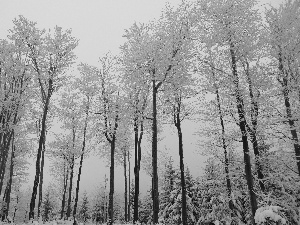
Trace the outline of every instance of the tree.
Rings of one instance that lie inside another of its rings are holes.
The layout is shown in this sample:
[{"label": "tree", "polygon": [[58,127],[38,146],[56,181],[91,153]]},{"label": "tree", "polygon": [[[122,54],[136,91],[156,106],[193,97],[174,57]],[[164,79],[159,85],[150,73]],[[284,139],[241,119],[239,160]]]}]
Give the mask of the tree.
[{"label": "tree", "polygon": [[22,117],[24,117],[26,111],[25,108],[29,101],[30,91],[30,83],[32,78],[29,73],[28,60],[26,53],[19,45],[10,43],[5,40],[1,40],[0,45],[1,52],[2,52],[0,60],[0,85],[1,89],[0,96],[1,103],[0,104],[1,109],[0,112],[0,145],[1,151],[0,156],[0,194],[2,193],[2,189],[4,182],[5,170],[13,135],[16,131],[15,129],[18,124],[20,124]]},{"label": "tree", "polygon": [[84,222],[85,224],[90,217],[89,210],[89,203],[87,195],[87,192],[84,192],[81,206],[79,210],[79,215],[78,215],[80,219],[80,221]]},{"label": "tree", "polygon": [[55,203],[54,204],[52,197],[54,196],[50,196],[54,193],[51,193],[51,189],[49,187],[47,191],[46,189],[46,193],[44,199],[42,203],[42,217],[43,221],[48,221],[52,219],[54,215]]},{"label": "tree", "polygon": [[151,84],[152,102],[152,157],[153,173],[152,177],[153,193],[153,212],[154,223],[158,223],[159,202],[158,189],[157,156],[157,98],[159,90],[163,89],[164,84],[175,78],[174,77],[175,73],[172,73],[179,67],[180,69],[180,60],[187,55],[187,50],[189,41],[189,27],[190,25],[188,19],[186,18],[185,5],[183,5],[175,10],[167,8],[165,13],[162,15],[161,20],[156,23],[151,24],[147,26],[139,26],[135,24],[127,31],[125,37],[128,39],[123,48],[124,54],[126,59],[126,63],[132,72],[132,74],[136,80],[140,80],[142,82],[146,80]]},{"label": "tree", "polygon": [[100,113],[103,117],[104,123],[103,133],[110,146],[110,182],[109,203],[108,212],[109,220],[109,224],[113,224],[114,215],[114,208],[113,204],[114,198],[114,180],[115,152],[117,133],[120,117],[120,96],[118,88],[114,83],[114,79],[117,79],[115,68],[116,59],[108,54],[100,59],[100,67],[98,70],[98,78],[100,82],[101,92],[101,99],[102,109]]},{"label": "tree", "polygon": [[85,154],[86,142],[88,125],[90,110],[91,101],[93,101],[93,97],[96,95],[95,86],[93,86],[94,80],[91,78],[95,78],[95,70],[87,65],[82,64],[79,68],[80,71],[82,76],[77,81],[78,88],[81,93],[83,96],[83,103],[82,103],[84,110],[85,117],[84,121],[83,130],[82,145],[80,158],[80,162],[78,175],[77,182],[75,199],[75,203],[73,212],[74,222],[75,224],[75,219],[78,201],[78,199],[80,180],[82,167],[84,154]]},{"label": "tree", "polygon": [[242,56],[247,56],[250,51],[250,47],[252,41],[251,36],[255,37],[256,27],[257,24],[255,22],[259,19],[257,11],[254,8],[255,1],[247,1],[239,0],[235,1],[219,1],[211,5],[209,1],[200,3],[202,10],[207,17],[210,24],[210,35],[207,40],[208,46],[220,45],[225,47],[230,61],[228,68],[231,72],[232,90],[234,94],[236,107],[238,118],[238,123],[242,138],[246,177],[250,198],[252,213],[252,223],[255,224],[254,217],[257,207],[257,199],[254,190],[254,185],[252,175],[247,132],[247,121],[244,103],[244,98],[241,91],[240,77],[239,75],[238,64]]},{"label": "tree", "polygon": [[285,1],[278,10],[274,8],[267,10],[266,14],[266,18],[269,26],[268,27],[269,36],[268,43],[270,46],[270,53],[278,66],[275,70],[275,76],[281,87],[281,92],[284,102],[286,116],[292,138],[295,155],[297,162],[298,172],[300,176],[300,145],[294,117],[292,95],[294,91],[299,95],[299,88],[294,86],[299,84],[299,59],[300,39],[299,32],[300,28],[299,23],[299,16],[300,6],[299,1]]},{"label": "tree", "polygon": [[[167,224],[179,224],[183,223],[182,192],[181,170],[175,170],[172,165],[172,161],[169,161],[166,167],[165,179],[162,193],[163,197],[160,212],[160,221]],[[198,218],[198,211],[197,200],[198,200],[195,196],[196,192],[197,192],[194,188],[194,182],[190,174],[188,168],[185,173],[186,193],[186,221],[184,221],[188,224],[193,224],[197,222]]]},{"label": "tree", "polygon": [[43,147],[45,143],[46,133],[46,125],[48,112],[52,95],[60,86],[64,76],[62,76],[63,72],[70,66],[74,58],[73,50],[77,45],[77,40],[71,36],[71,30],[63,31],[61,27],[55,27],[53,37],[49,34],[44,37],[45,30],[44,32],[36,28],[36,24],[27,20],[21,16],[13,21],[15,26],[12,32],[13,39],[25,48],[28,49],[32,67],[36,74],[36,78],[41,92],[41,100],[43,104],[43,109],[41,125],[41,130],[39,140],[39,144],[36,161],[36,171],[30,205],[29,219],[34,219],[34,212],[36,195],[41,173],[41,167],[40,163]]}]

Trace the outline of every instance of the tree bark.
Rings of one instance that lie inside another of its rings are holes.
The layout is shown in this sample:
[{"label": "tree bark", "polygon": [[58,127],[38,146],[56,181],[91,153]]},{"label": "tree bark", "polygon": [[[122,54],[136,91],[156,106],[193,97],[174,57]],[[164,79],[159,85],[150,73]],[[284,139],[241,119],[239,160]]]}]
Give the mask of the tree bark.
[{"label": "tree bark", "polygon": [[180,113],[181,111],[181,101],[180,97],[177,96],[176,99],[176,106],[174,106],[174,125],[176,126],[178,134],[179,148],[180,163],[181,181],[181,185],[182,193],[181,197],[182,203],[181,201],[182,211],[182,223],[183,225],[187,225],[187,215],[186,196],[186,187],[185,180],[183,156],[183,139],[181,125]]},{"label": "tree bark", "polygon": [[249,71],[249,64],[246,60],[246,70],[245,68],[247,80],[250,98],[251,100],[251,117],[252,129],[249,129],[251,137],[251,140],[254,152],[255,158],[255,163],[257,168],[257,172],[259,181],[259,185],[263,193],[265,191],[264,181],[263,183],[264,176],[262,170],[262,166],[260,160],[260,155],[258,143],[257,138],[257,126],[258,120],[257,122],[258,112],[258,103],[254,96],[253,90],[252,83]]},{"label": "tree bark", "polygon": [[44,140],[42,153],[41,160],[41,169],[40,176],[39,191],[38,209],[38,219],[40,216],[40,210],[42,202],[42,198],[43,194],[42,195],[43,187],[43,180],[44,164],[44,160],[45,144],[45,138]]},{"label": "tree bark", "polygon": [[109,203],[108,212],[109,220],[108,224],[111,225],[113,224],[114,218],[113,206],[114,188],[114,164],[115,146],[115,138],[114,136],[110,143],[111,147],[111,158],[110,175],[110,186],[109,199]]},{"label": "tree bark", "polygon": [[126,155],[126,151],[127,151],[125,147],[123,155],[124,156],[123,160],[124,172],[124,176],[125,188],[124,192],[125,206],[125,222],[128,222],[128,201],[127,194],[128,196],[127,189],[127,166],[126,162],[127,158]]},{"label": "tree bark", "polygon": [[71,215],[71,202],[72,194],[73,178],[74,174],[75,156],[74,154],[75,146],[76,131],[75,126],[75,119],[73,116],[72,120],[73,124],[72,133],[72,150],[73,150],[71,162],[70,169],[71,170],[70,173],[69,191],[68,198],[67,216],[67,219],[69,219]]},{"label": "tree bark", "polygon": [[129,199],[128,204],[128,221],[131,221],[131,199],[130,195],[131,185],[130,186],[131,178],[131,173],[130,168],[131,170],[130,163],[130,158],[129,153],[127,154],[128,160],[128,191],[129,189],[128,194],[129,197],[127,198]]},{"label": "tree bark", "polygon": [[135,182],[134,205],[134,214],[133,223],[136,223],[138,220],[138,210],[139,188],[139,175],[138,162],[139,158],[138,149],[138,134],[139,130],[138,119],[138,114],[137,109],[135,113],[134,124],[134,132],[135,150],[135,161],[134,170]]},{"label": "tree bark", "polygon": [[41,156],[43,148],[43,144],[45,139],[46,133],[46,123],[48,110],[52,93],[52,81],[50,78],[48,83],[49,85],[47,97],[45,101],[43,112],[42,123],[41,132],[39,140],[39,144],[37,156],[36,161],[36,171],[33,188],[30,204],[29,219],[34,219],[35,199],[36,201],[37,189],[39,184],[40,174],[40,164]]},{"label": "tree bark", "polygon": [[153,173],[152,177],[153,183],[152,181],[153,188],[152,186],[153,192],[153,223],[156,224],[158,223],[159,203],[158,182],[157,160],[157,88],[156,83],[154,78],[152,82],[153,83],[152,94],[153,100],[152,105],[153,103],[153,110],[152,117],[153,115],[152,122],[152,161]]},{"label": "tree bark", "polygon": [[74,170],[75,158],[74,153],[73,153],[71,161],[70,170],[70,174],[69,189],[68,198],[67,215],[67,219],[69,219],[71,215],[71,208],[72,192],[73,180]]},{"label": "tree bark", "polygon": [[12,137],[14,132],[12,131],[10,132],[8,132],[3,135],[1,154],[1,158],[0,175],[0,194],[1,196],[3,185],[4,177],[6,168],[7,158],[8,158],[9,146],[11,142]]},{"label": "tree bark", "polygon": [[243,99],[239,88],[239,79],[237,71],[237,62],[235,52],[234,44],[233,44],[230,39],[230,48],[231,64],[233,77],[234,81],[235,89],[236,104],[239,117],[239,125],[242,136],[243,150],[244,155],[245,171],[248,189],[250,197],[250,202],[252,214],[251,217],[252,224],[255,224],[254,216],[257,209],[257,202],[256,195],[253,189],[254,185],[253,186],[253,181],[251,169],[251,165],[250,154],[249,150],[247,134],[246,125],[246,121],[244,107]]},{"label": "tree bark", "polygon": [[221,108],[221,104],[220,100],[219,91],[217,87],[216,88],[217,102],[219,115],[222,132],[222,144],[224,152],[225,167],[226,181],[227,189],[228,193],[229,205],[229,209],[231,210],[231,214],[232,218],[234,216],[233,212],[234,208],[232,196],[232,190],[231,181],[229,173],[229,161],[228,157],[227,148],[225,137],[225,129],[223,117]]},{"label": "tree bark", "polygon": [[[216,95],[217,101],[217,105],[220,122],[222,135],[222,145],[224,153],[224,163],[226,179],[226,183],[228,194],[229,204],[229,208],[231,211],[231,215],[233,218],[234,214],[234,208],[232,196],[232,188],[231,181],[229,173],[229,162],[227,150],[227,146],[225,138],[225,128],[222,111],[221,106],[221,102],[220,98],[219,89],[216,83],[216,78],[214,66],[211,66],[211,70],[214,82],[215,93]],[[210,54],[210,56],[212,62],[212,58]]]},{"label": "tree bark", "polygon": [[66,196],[68,181],[68,176],[69,172],[68,167],[66,170],[66,165],[64,161],[64,184],[63,193],[62,202],[61,213],[61,217],[60,219],[62,220],[64,216],[65,208],[65,204]]},{"label": "tree bark", "polygon": [[83,138],[81,154],[79,170],[78,174],[76,190],[75,201],[73,213],[74,223],[74,225],[76,225],[76,214],[77,210],[78,198],[79,192],[80,180],[82,169],[83,160],[85,151],[86,143],[86,137],[88,121],[89,112],[89,108],[90,100],[88,96],[87,97],[86,115],[84,126],[83,137]]},{"label": "tree bark", "polygon": [[9,180],[7,184],[5,198],[5,202],[6,206],[5,215],[4,215],[6,219],[8,216],[9,209],[10,203],[10,197],[12,185],[12,181],[14,168],[15,149],[14,141],[13,139],[12,149],[10,165],[10,171]]}]

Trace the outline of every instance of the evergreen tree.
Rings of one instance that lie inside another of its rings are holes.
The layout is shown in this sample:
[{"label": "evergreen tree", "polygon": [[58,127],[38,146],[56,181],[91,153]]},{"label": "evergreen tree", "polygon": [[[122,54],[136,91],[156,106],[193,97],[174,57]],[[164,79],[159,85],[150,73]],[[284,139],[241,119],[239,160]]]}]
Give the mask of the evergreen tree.
[{"label": "evergreen tree", "polygon": [[139,212],[139,222],[142,224],[151,224],[153,220],[153,215],[152,207],[153,209],[152,194],[152,189],[149,189],[146,194],[143,198],[139,205],[140,205]]},{"label": "evergreen tree", "polygon": [[89,203],[87,195],[87,192],[84,192],[83,196],[83,200],[79,211],[79,217],[80,221],[85,222],[83,223],[87,222],[87,221],[90,217],[89,207]]},{"label": "evergreen tree", "polygon": [[[160,221],[165,224],[182,224],[182,200],[181,196],[182,192],[181,187],[181,177],[180,170],[175,170],[172,165],[173,163],[171,159],[166,166],[166,169],[164,183],[162,187],[160,216]],[[198,219],[198,208],[197,191],[195,187],[195,183],[192,177],[188,168],[187,168],[185,176],[186,187],[187,213],[187,224],[195,224]]]},{"label": "evergreen tree", "polygon": [[42,217],[43,221],[48,221],[52,219],[54,214],[54,208],[55,206],[52,200],[51,199],[52,196],[50,196],[50,190],[48,189],[45,195],[44,200],[42,203]]}]

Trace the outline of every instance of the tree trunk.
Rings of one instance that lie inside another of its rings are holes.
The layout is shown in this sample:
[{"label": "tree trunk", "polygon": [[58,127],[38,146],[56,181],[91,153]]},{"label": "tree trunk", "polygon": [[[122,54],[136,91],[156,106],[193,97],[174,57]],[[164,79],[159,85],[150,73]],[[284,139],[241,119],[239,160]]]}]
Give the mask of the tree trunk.
[{"label": "tree trunk", "polygon": [[138,163],[138,134],[139,130],[137,110],[136,110],[135,114],[134,125],[134,133],[135,151],[135,161],[134,170],[135,182],[134,205],[134,214],[133,223],[136,223],[138,220],[138,208],[139,190],[139,182]]},{"label": "tree trunk", "polygon": [[107,178],[105,173],[105,221],[106,223],[108,218],[108,214],[107,199],[107,191],[106,193],[107,187]]},{"label": "tree trunk", "polygon": [[6,190],[5,201],[6,206],[5,215],[4,215],[6,219],[8,216],[9,209],[10,203],[10,197],[12,185],[12,180],[13,176],[14,166],[15,150],[14,141],[13,139],[12,151],[11,155],[10,170],[9,180],[7,184]]},{"label": "tree trunk", "polygon": [[158,223],[159,203],[158,183],[158,179],[157,162],[157,113],[157,89],[154,78],[153,81],[153,88],[152,92],[153,96],[153,109],[152,128],[152,158],[153,176],[152,174],[153,183],[152,181],[153,187],[153,223],[156,224]]},{"label": "tree trunk", "polygon": [[7,160],[8,156],[9,148],[11,141],[12,138],[14,133],[13,131],[5,133],[2,137],[3,138],[2,143],[2,149],[0,149],[1,153],[1,158],[0,175],[0,196],[2,192],[4,178],[6,167]]},{"label": "tree trunk", "polygon": [[231,64],[233,77],[234,81],[235,89],[236,104],[239,117],[239,125],[242,136],[243,150],[244,155],[245,171],[248,189],[250,197],[250,202],[252,214],[251,218],[252,222],[252,224],[255,224],[254,216],[257,209],[257,202],[256,195],[253,189],[253,181],[251,169],[251,164],[250,155],[247,136],[246,123],[246,122],[243,99],[239,88],[239,80],[237,71],[237,67],[236,56],[234,50],[234,45],[230,40],[230,46]]},{"label": "tree trunk", "polygon": [[108,212],[109,220],[108,224],[111,225],[112,225],[114,220],[113,206],[114,188],[114,164],[115,146],[115,137],[114,135],[110,143],[111,147],[111,158],[110,175],[110,186],[109,199],[109,203]]},{"label": "tree trunk", "polygon": [[86,143],[86,135],[88,122],[89,110],[89,97],[87,97],[86,115],[84,126],[83,137],[82,147],[81,154],[79,170],[78,174],[76,190],[75,201],[74,209],[73,211],[74,225],[76,225],[76,218],[75,218],[77,210],[78,198],[79,192],[80,180],[82,169],[83,159],[85,151]]},{"label": "tree trunk", "polygon": [[178,134],[179,146],[180,165],[181,179],[181,184],[182,194],[181,198],[182,202],[182,223],[183,225],[187,225],[187,215],[186,196],[186,187],[185,180],[183,156],[183,141],[181,125],[180,114],[181,101],[177,96],[176,101],[176,106],[174,112],[174,123],[177,129]]},{"label": "tree trunk", "polygon": [[70,174],[69,191],[68,200],[67,215],[67,219],[69,219],[71,215],[71,201],[72,195],[73,177],[74,173],[75,157],[74,153],[75,149],[75,144],[76,132],[75,123],[75,119],[76,118],[72,117],[72,121],[73,125],[72,130],[72,150],[73,150],[71,162],[70,169],[71,169]]},{"label": "tree trunk", "polygon": [[43,182],[44,160],[45,144],[45,138],[44,140],[42,153],[41,160],[41,169],[40,176],[39,191],[38,209],[38,219],[40,216],[40,210],[42,202],[42,196]]},{"label": "tree trunk", "polygon": [[66,196],[68,181],[68,176],[69,172],[68,167],[66,170],[66,163],[64,166],[64,185],[63,194],[62,201],[61,214],[61,219],[60,217],[61,221],[64,217],[65,207]]},{"label": "tree trunk", "polygon": [[124,165],[123,163],[124,168],[124,172],[125,188],[124,192],[125,206],[125,222],[128,222],[128,203],[127,194],[128,196],[127,189],[127,168],[126,159],[127,161],[126,154],[126,149],[124,149],[124,154],[123,152],[124,160],[123,158],[124,162]]},{"label": "tree trunk", "polygon": [[75,196],[75,200],[73,214],[74,221],[74,225],[76,225],[76,220],[75,216],[76,218],[77,209],[78,199],[79,191],[80,179],[82,170],[82,166],[83,162],[84,152],[82,152],[80,160],[79,172],[78,173],[77,183]]},{"label": "tree trunk", "polygon": [[225,129],[222,112],[221,108],[221,104],[220,100],[219,91],[217,87],[216,88],[217,102],[219,115],[222,132],[222,144],[224,152],[225,166],[226,182],[228,194],[229,203],[229,207],[231,211],[231,215],[233,218],[234,214],[233,215],[234,208],[232,196],[232,189],[230,177],[229,172],[229,161],[227,151],[227,147],[225,137]]},{"label": "tree trunk", "polygon": [[69,189],[68,198],[67,215],[67,219],[69,219],[71,215],[71,207],[72,191],[73,179],[74,171],[75,157],[73,152],[71,163],[70,170],[71,170],[70,173]]},{"label": "tree trunk", "polygon": [[30,204],[29,219],[34,219],[35,199],[36,201],[37,189],[39,184],[40,176],[40,164],[41,156],[43,148],[43,144],[45,139],[46,133],[46,124],[48,109],[49,107],[52,90],[52,81],[50,78],[49,83],[48,94],[44,105],[42,121],[41,133],[40,134],[38,151],[36,161],[36,171],[33,188]]},{"label": "tree trunk", "polygon": [[257,171],[259,182],[260,187],[263,193],[265,191],[264,181],[263,183],[264,176],[262,170],[262,166],[260,160],[260,155],[258,143],[257,138],[257,130],[258,104],[256,99],[255,101],[252,85],[252,83],[249,72],[249,64],[246,60],[246,74],[248,85],[249,93],[251,101],[251,117],[252,129],[250,129],[251,140],[254,152],[255,158],[255,162],[257,169]]},{"label": "tree trunk", "polygon": [[[229,173],[229,161],[228,157],[227,148],[225,137],[225,129],[222,111],[221,106],[221,102],[220,98],[219,89],[216,83],[217,80],[216,79],[214,66],[211,66],[211,70],[214,82],[214,84],[215,92],[217,100],[217,105],[220,122],[222,134],[222,146],[224,151],[225,171],[226,179],[226,183],[228,194],[229,204],[229,208],[231,211],[231,215],[233,218],[234,214],[234,208],[232,196],[232,188],[231,181]],[[210,54],[210,56],[212,62],[212,58]]]},{"label": "tree trunk", "polygon": [[128,191],[129,189],[128,194],[129,197],[127,198],[129,199],[128,204],[128,221],[131,221],[131,199],[130,195],[131,185],[130,186],[131,178],[131,173],[130,168],[131,170],[130,163],[130,158],[129,153],[127,154],[128,160]]}]

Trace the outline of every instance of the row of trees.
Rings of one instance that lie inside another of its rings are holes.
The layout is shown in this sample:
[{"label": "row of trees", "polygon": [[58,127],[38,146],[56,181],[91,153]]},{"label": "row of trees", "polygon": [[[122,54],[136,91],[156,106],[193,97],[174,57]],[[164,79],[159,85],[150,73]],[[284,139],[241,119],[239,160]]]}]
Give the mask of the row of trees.
[{"label": "row of trees", "polygon": [[[61,184],[61,218],[77,217],[81,173],[84,158],[91,149],[100,150],[103,157],[107,157],[110,165],[108,205],[107,217],[109,225],[114,223],[114,184],[115,162],[121,162],[124,168],[125,185],[124,196],[124,221],[130,220],[133,208],[133,222],[140,221],[140,174],[142,158],[142,140],[151,136],[152,222],[178,223],[187,224],[213,219],[238,220],[255,224],[255,213],[260,206],[276,204],[286,209],[284,217],[293,224],[299,223],[297,188],[290,189],[290,185],[299,183],[300,167],[300,150],[298,136],[299,77],[300,31],[299,14],[300,0],[288,0],[277,9],[269,6],[263,12],[255,0],[214,1],[206,0],[192,3],[184,2],[175,8],[167,6],[159,19],[147,24],[134,24],[124,32],[126,40],[119,56],[106,55],[100,58],[98,67],[81,63],[69,74],[67,70],[75,59],[73,52],[78,43],[69,30],[63,31],[59,26],[54,29],[53,35],[37,28],[35,23],[29,21],[22,16],[14,21],[15,26],[10,32],[9,38],[1,42],[1,125],[0,135],[1,147],[0,193],[5,182],[7,183],[3,199],[6,205],[5,216],[8,214],[14,172],[24,170],[24,164],[13,163],[19,158],[23,158],[30,148],[25,148],[23,144],[37,139],[38,147],[36,154],[36,173],[29,208],[29,219],[35,218],[36,198],[39,192],[37,216],[39,218],[43,194],[43,170],[46,151],[54,160],[57,177]],[[190,191],[191,184],[184,168],[182,123],[185,118],[205,121],[199,129],[199,136],[206,138],[200,144],[202,151],[216,159],[208,161],[207,174],[196,185],[199,191]],[[177,132],[180,174],[170,180],[171,184],[165,191],[158,181],[158,149],[159,133],[165,121],[174,125]],[[63,134],[57,134],[54,141],[46,145],[46,139],[52,120],[58,120],[62,124]],[[227,204],[230,217],[226,217],[224,211],[219,214],[211,198]],[[128,196],[131,192],[130,156],[134,158],[134,200]],[[199,204],[199,200],[209,188],[214,190],[207,194],[210,204]],[[287,156],[281,153],[293,150],[295,154]],[[28,138],[30,133],[37,132],[37,138]],[[287,202],[283,195],[288,195],[294,204]],[[233,161],[240,161],[242,156],[244,163],[235,165]],[[284,177],[290,179],[285,181],[288,188],[281,183]],[[168,205],[167,198],[172,199],[172,206]],[[77,173],[75,193],[73,185]],[[177,210],[177,214],[170,211],[170,207]],[[75,164],[79,160],[78,173]],[[132,146],[134,154],[129,154]],[[216,169],[222,168],[215,174]]]}]

